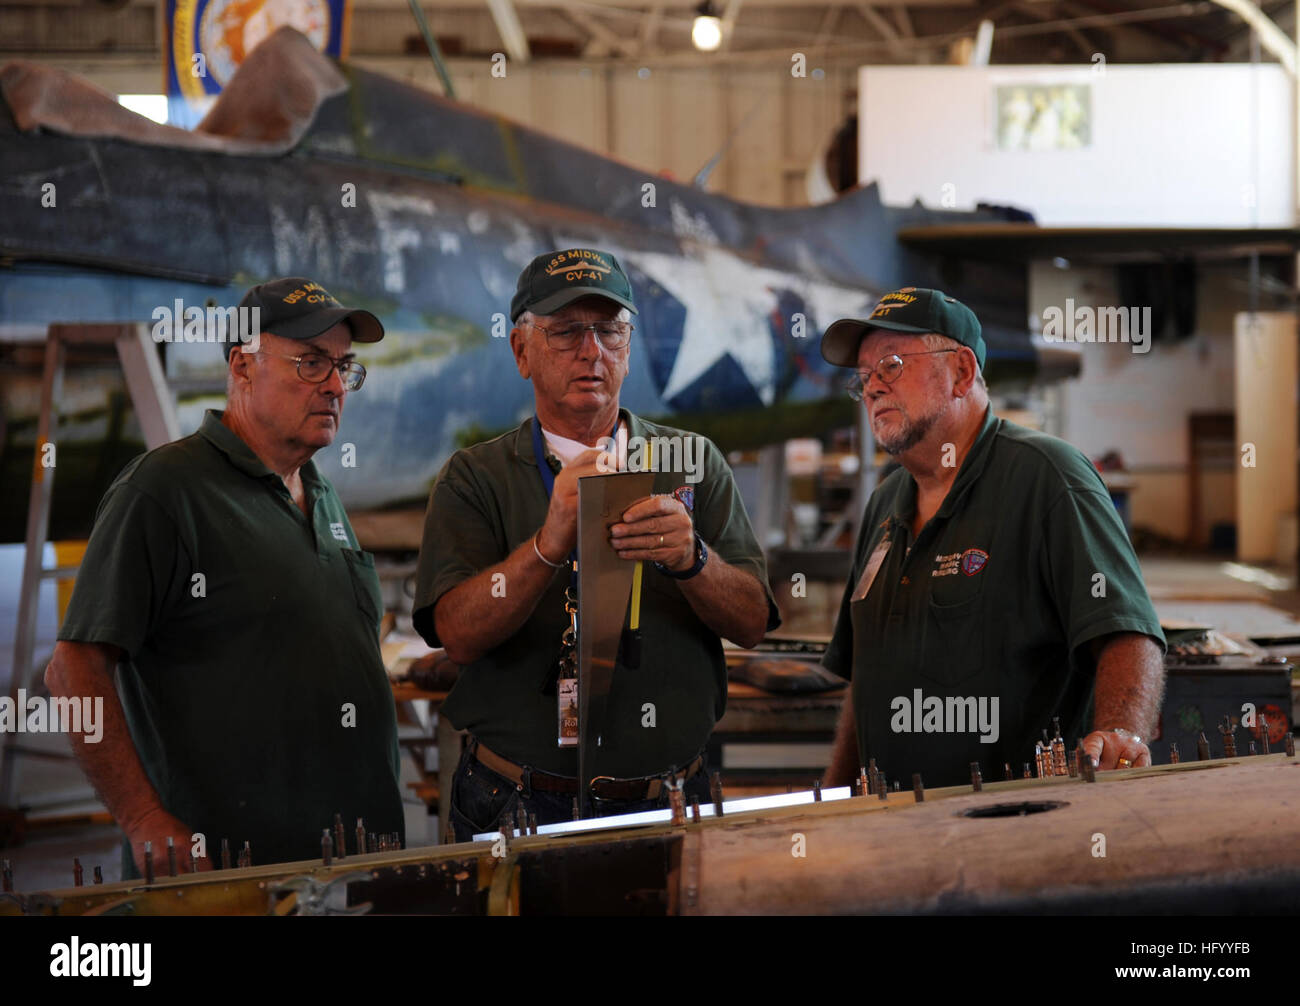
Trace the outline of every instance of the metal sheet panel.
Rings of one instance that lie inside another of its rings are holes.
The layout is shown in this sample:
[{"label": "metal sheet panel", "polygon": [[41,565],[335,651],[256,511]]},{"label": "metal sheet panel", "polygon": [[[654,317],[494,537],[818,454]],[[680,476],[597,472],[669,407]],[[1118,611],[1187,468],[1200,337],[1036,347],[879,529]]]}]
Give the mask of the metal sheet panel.
[{"label": "metal sheet panel", "polygon": [[[654,472],[625,472],[579,478],[579,533],[578,538],[579,608],[579,780],[588,781],[599,772],[599,750],[610,742],[603,735],[605,703],[611,688],[620,639],[629,600],[635,565],[619,558],[609,542],[609,530],[631,504],[651,494]],[[584,818],[588,813],[589,793],[586,785],[580,786],[580,801]]]}]

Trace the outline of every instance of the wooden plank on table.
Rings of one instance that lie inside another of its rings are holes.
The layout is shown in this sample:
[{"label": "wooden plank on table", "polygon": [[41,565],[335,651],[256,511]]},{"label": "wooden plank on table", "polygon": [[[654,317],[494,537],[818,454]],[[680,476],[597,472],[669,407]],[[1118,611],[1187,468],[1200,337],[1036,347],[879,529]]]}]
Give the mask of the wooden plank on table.
[{"label": "wooden plank on table", "polygon": [[[1097,785],[1067,778],[986,784],[981,794],[959,787],[927,792],[925,803],[915,803],[910,792],[890,793],[887,800],[859,799],[774,811],[737,826],[704,827],[689,834],[699,866],[692,914],[772,914],[969,911],[1043,907],[1049,898],[1121,898],[1163,886],[1171,897],[1231,885],[1232,878],[1271,874],[1293,878],[1300,869],[1300,821],[1295,794],[1300,765],[1283,754],[1099,774]],[[1046,812],[1002,817],[968,817],[962,812],[995,804],[1058,800],[1062,805]],[[804,835],[807,858],[791,860],[792,832]],[[1106,856],[1092,854],[1098,833],[1105,836]]]}]

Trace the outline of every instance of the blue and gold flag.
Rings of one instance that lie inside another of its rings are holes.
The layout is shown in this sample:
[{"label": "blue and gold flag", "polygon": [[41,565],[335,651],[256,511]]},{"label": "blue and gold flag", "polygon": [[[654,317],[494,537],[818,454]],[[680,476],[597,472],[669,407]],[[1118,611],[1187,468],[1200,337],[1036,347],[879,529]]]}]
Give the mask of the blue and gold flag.
[{"label": "blue and gold flag", "polygon": [[214,96],[220,93],[248,53],[278,28],[287,24],[301,32],[323,54],[338,59],[347,58],[350,0],[167,0],[163,46],[167,92],[172,122],[179,125],[191,125],[176,120],[198,116]]}]

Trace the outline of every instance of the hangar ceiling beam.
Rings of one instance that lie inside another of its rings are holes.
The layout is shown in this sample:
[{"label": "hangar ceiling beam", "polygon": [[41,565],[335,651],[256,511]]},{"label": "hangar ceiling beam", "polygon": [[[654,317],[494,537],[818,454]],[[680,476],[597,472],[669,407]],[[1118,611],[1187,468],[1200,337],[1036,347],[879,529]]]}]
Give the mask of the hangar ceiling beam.
[{"label": "hangar ceiling beam", "polygon": [[[1185,54],[1189,48],[1195,54],[1212,59],[1221,59],[1226,47],[1220,40],[1185,26],[1168,24],[1174,19],[1158,19],[1139,17],[1131,20],[1127,15],[1134,14],[1141,15],[1144,11],[1158,10],[1162,8],[1144,8],[1134,11],[1119,6],[1112,0],[1074,0],[1075,5],[1099,12],[1104,16],[1114,17],[1114,21],[1097,20],[1096,24],[1127,25],[1134,31],[1151,38],[1158,38],[1172,45],[1181,47]],[[1198,13],[1194,5],[1185,13]],[[1216,0],[1204,0],[1212,4]]]},{"label": "hangar ceiling beam", "polygon": [[741,8],[744,0],[728,0],[721,19],[722,41],[723,50],[729,49]]},{"label": "hangar ceiling beam", "polygon": [[[1093,53],[1097,51],[1097,47],[1092,44],[1079,28],[1072,26],[1066,26],[1063,30],[1075,43],[1079,50],[1086,58],[1090,59]],[[1054,19],[1054,15],[1041,9],[1041,5],[1026,0],[1016,5],[1016,9],[1028,16],[1040,21],[1049,21]]]},{"label": "hangar ceiling beam", "polygon": [[900,35],[897,28],[878,12],[872,4],[866,3],[857,4],[857,10],[862,17],[889,45],[890,52],[898,59],[906,59],[909,55],[908,48],[900,43]]},{"label": "hangar ceiling beam", "polygon": [[512,0],[485,0],[501,38],[507,54],[511,60],[520,63],[527,63],[531,55],[528,42]]},{"label": "hangar ceiling beam", "polygon": [[1276,58],[1294,78],[1296,74],[1296,44],[1251,0],[1211,0],[1215,3],[1237,14],[1259,34],[1261,45]]},{"label": "hangar ceiling beam", "polygon": [[643,54],[650,54],[657,49],[656,43],[659,28],[661,24],[664,7],[663,3],[656,3],[647,13],[642,22],[640,34],[640,43]]},{"label": "hangar ceiling beam", "polygon": [[892,8],[892,14],[896,25],[902,37],[907,38],[915,38],[915,31],[905,5],[899,4]]},{"label": "hangar ceiling beam", "polygon": [[842,8],[830,5],[824,15],[816,37],[813,44],[815,48],[822,48],[829,44],[842,14]]},{"label": "hangar ceiling beam", "polygon": [[639,56],[639,46],[637,42],[625,38],[613,31],[603,23],[590,16],[583,17],[566,10],[564,15],[574,26],[590,35],[591,39],[585,49],[583,55],[593,57],[603,55],[611,51],[618,51],[629,57]]}]

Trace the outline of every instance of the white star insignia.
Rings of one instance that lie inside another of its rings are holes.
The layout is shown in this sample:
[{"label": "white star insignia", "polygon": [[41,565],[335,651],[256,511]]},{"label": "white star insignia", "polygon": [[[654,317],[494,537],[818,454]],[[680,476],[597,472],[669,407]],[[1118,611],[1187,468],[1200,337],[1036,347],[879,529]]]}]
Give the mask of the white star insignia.
[{"label": "white star insignia", "polygon": [[[872,299],[872,294],[819,282],[748,262],[735,254],[717,247],[697,246],[684,256],[627,251],[620,255],[649,276],[682,304],[686,310],[682,341],[661,397],[668,401],[687,388],[724,356],[730,355],[745,374],[764,406],[774,404],[776,389],[776,357],[770,324],[772,313],[778,309],[778,291],[788,290],[802,297],[817,324],[824,327],[843,313],[861,312]],[[791,319],[784,319],[786,331],[792,330]]]}]

